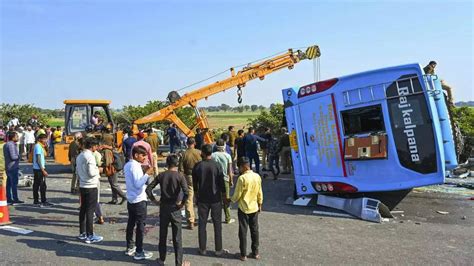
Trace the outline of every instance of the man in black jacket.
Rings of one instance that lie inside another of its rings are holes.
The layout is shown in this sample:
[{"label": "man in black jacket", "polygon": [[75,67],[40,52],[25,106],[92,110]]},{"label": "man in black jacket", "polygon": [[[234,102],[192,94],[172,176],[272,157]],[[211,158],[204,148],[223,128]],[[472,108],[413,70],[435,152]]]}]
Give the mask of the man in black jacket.
[{"label": "man in black jacket", "polygon": [[203,160],[195,165],[192,173],[194,189],[198,207],[199,225],[198,231],[199,247],[199,252],[202,256],[206,254],[207,236],[206,228],[208,217],[210,211],[214,227],[215,243],[216,256],[220,256],[225,255],[228,251],[222,249],[222,199],[225,198],[225,190],[224,175],[221,169],[217,163],[211,159],[212,151],[212,147],[209,143],[202,146],[202,154]]}]

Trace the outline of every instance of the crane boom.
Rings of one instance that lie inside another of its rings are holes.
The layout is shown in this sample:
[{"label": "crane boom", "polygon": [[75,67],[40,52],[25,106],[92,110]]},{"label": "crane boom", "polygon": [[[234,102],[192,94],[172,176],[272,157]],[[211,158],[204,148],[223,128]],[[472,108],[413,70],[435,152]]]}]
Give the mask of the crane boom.
[{"label": "crane boom", "polygon": [[[175,113],[176,109],[189,105],[196,109],[197,123],[193,128],[197,126],[203,128],[207,126],[207,122],[204,116],[196,107],[199,100],[206,98],[210,96],[234,87],[242,88],[248,82],[257,78],[263,80],[265,76],[284,68],[292,69],[295,64],[305,59],[314,59],[320,56],[320,51],[318,46],[314,45],[307,48],[304,53],[300,50],[294,51],[290,49],[286,52],[264,61],[249,65],[243,68],[235,75],[235,70],[231,68],[231,76],[223,80],[210,84],[187,93],[180,97],[174,92],[177,97],[173,100],[171,100],[171,104],[158,111],[136,120],[134,124],[142,124],[166,120],[175,123],[180,130],[188,136],[194,136],[193,131],[182,122]],[[208,136],[206,141],[210,141]]]}]

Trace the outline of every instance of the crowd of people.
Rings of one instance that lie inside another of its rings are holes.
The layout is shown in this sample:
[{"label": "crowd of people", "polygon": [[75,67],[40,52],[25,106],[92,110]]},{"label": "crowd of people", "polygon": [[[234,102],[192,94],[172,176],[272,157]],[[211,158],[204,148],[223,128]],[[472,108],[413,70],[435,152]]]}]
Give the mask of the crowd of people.
[{"label": "crowd of people", "polygon": [[[19,179],[19,161],[28,161],[32,163],[34,176],[33,189],[34,205],[52,206],[46,199],[46,183],[45,178],[48,174],[44,168],[45,157],[50,157],[54,158],[54,145],[63,142],[64,134],[61,126],[55,127],[45,126],[39,122],[37,116],[33,115],[26,123],[22,123],[15,115],[11,119],[3,129],[3,140],[5,144],[3,151],[5,160],[5,166],[7,177],[7,204],[11,205],[24,203],[18,196],[17,188]],[[41,203],[39,197],[41,193]]]},{"label": "crowd of people", "polygon": [[33,115],[27,122],[23,123],[15,116],[7,123],[7,125],[0,129],[3,136],[3,140],[5,143],[9,141],[9,132],[16,132],[17,138],[18,138],[15,142],[21,160],[31,160],[31,156],[34,146],[37,141],[39,135],[43,134],[46,135],[46,156],[54,158],[54,148],[55,144],[63,142],[65,136],[61,126],[54,127],[42,124],[38,121],[37,116]]},{"label": "crowd of people", "polygon": [[[126,129],[122,144],[118,145],[109,127],[103,127],[99,135],[94,128],[89,128],[85,134],[79,132],[74,135],[74,141],[70,143],[68,156],[72,167],[71,193],[79,195],[79,239],[89,244],[101,242],[104,238],[94,232],[94,223],[103,224],[105,220],[100,202],[100,178],[107,178],[112,191],[112,198],[109,204],[120,204],[127,203],[128,219],[126,230],[126,247],[125,254],[139,260],[152,258],[153,254],[143,249],[145,223],[147,215],[147,205],[151,202],[160,206],[159,264],[164,264],[166,257],[166,241],[168,233],[168,225],[171,225],[176,265],[185,265],[190,263],[183,260],[182,235],[182,214],[181,209],[185,208],[186,229],[193,230],[198,226],[198,238],[199,254],[203,255],[207,254],[207,222],[210,214],[214,228],[215,256],[225,256],[230,252],[222,247],[222,224],[231,224],[238,220],[240,248],[238,258],[244,262],[248,257],[260,259],[259,248],[258,215],[262,209],[263,197],[260,173],[260,156],[262,160],[263,171],[272,171],[275,180],[280,173],[279,162],[282,161],[284,172],[289,172],[291,168],[288,133],[283,127],[278,137],[273,135],[270,129],[266,129],[258,136],[253,128],[249,128],[247,134],[230,126],[213,145],[203,142],[206,131],[196,130],[195,137],[183,138],[175,125],[171,125],[167,131],[170,145],[170,154],[166,159],[166,171],[159,173],[158,166],[158,149],[160,141],[157,135],[151,129],[138,132]],[[7,198],[9,204],[21,204],[17,191],[19,162],[22,158],[21,154],[20,139],[24,137],[26,154],[31,154],[34,175],[33,192],[33,205],[40,207],[49,207],[53,205],[48,202],[46,180],[48,176],[46,158],[55,144],[62,141],[63,136],[60,128],[52,130],[39,124],[34,126],[26,124],[26,130],[21,131],[21,125],[12,125],[8,132],[4,151],[8,180]],[[118,182],[118,175],[122,170],[125,177],[126,193],[122,190]],[[237,203],[238,207],[237,217],[232,217],[230,208],[231,202]],[[251,253],[247,255],[247,233],[248,229],[252,238]],[[158,200],[154,194],[154,190],[159,184],[160,196]],[[186,149],[177,150],[185,141]],[[197,216],[194,212],[197,204]]]}]

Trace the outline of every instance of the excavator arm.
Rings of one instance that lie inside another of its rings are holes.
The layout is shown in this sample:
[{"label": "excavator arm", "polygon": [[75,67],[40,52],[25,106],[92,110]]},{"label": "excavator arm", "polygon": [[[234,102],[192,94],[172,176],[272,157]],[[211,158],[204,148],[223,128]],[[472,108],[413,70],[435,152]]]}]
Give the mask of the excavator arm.
[{"label": "excavator arm", "polygon": [[[194,90],[183,95],[179,96],[177,92],[171,92],[168,97],[171,103],[166,107],[158,111],[141,118],[134,121],[136,125],[166,120],[176,124],[181,131],[188,136],[194,136],[193,129],[197,127],[203,128],[207,128],[207,121],[205,117],[197,107],[197,102],[210,96],[229,89],[235,87],[241,88],[245,86],[247,82],[258,78],[262,80],[269,74],[285,68],[291,69],[300,61],[306,59],[314,59],[320,56],[320,52],[319,47],[315,45],[307,48],[304,53],[300,50],[294,51],[290,49],[286,52],[264,61],[249,65],[243,68],[236,74],[234,68],[230,68],[231,76],[225,79]],[[189,105],[195,109],[197,122],[191,129],[175,114],[176,109]],[[213,141],[209,134],[205,134],[205,141],[209,142]]]}]

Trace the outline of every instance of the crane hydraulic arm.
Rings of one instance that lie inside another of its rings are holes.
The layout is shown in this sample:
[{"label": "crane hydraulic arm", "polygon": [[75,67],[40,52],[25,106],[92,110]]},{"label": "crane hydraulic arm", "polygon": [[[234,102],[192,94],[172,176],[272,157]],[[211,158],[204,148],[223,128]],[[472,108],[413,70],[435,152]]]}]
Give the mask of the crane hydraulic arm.
[{"label": "crane hydraulic arm", "polygon": [[[176,125],[186,136],[195,136],[192,129],[198,127],[203,128],[207,128],[207,120],[197,107],[197,102],[202,99],[234,87],[238,87],[240,89],[245,86],[247,82],[258,78],[262,80],[269,74],[285,68],[292,69],[295,64],[305,59],[314,59],[320,57],[320,50],[318,46],[314,45],[307,48],[305,52],[298,50],[294,51],[290,49],[286,52],[264,61],[248,65],[236,73],[232,67],[230,70],[231,76],[225,79],[197,89],[180,96],[174,91],[169,94],[170,105],[158,111],[141,118],[134,121],[136,125],[166,120],[176,124]],[[188,105],[192,107],[196,110],[197,123],[191,129],[184,123],[179,118],[175,113],[175,110]],[[211,142],[210,135],[206,133],[205,142]],[[239,93],[239,102],[241,101]]]}]

